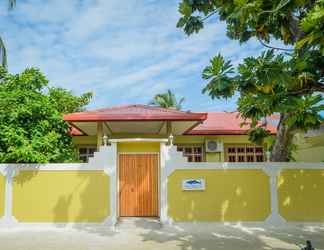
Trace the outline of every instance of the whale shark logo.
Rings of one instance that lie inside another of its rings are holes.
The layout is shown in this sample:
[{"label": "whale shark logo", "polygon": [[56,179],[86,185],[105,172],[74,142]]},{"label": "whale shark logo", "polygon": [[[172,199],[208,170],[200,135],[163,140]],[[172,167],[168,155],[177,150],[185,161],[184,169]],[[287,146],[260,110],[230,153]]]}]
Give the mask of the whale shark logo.
[{"label": "whale shark logo", "polygon": [[200,180],[190,180],[185,183],[192,185],[196,185],[194,184],[198,185],[202,184]]}]

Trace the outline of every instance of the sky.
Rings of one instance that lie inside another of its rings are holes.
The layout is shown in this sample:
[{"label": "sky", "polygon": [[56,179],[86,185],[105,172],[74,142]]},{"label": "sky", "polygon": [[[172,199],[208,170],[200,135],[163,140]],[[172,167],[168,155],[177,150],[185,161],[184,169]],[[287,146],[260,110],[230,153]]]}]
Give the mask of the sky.
[{"label": "sky", "polygon": [[10,73],[18,73],[29,67],[39,68],[48,78],[51,86],[63,87],[70,90],[77,95],[90,91],[95,95],[87,109],[99,108],[127,104],[147,104],[155,94],[171,89],[179,97],[185,97],[184,110],[199,111],[232,111],[236,109],[236,97],[228,100],[212,100],[208,95],[200,93],[206,83],[201,77],[201,73],[212,57],[220,53],[236,65],[245,57],[255,55],[265,49],[256,41],[250,41],[243,45],[226,37],[226,26],[215,17],[211,19],[200,33],[188,37],[181,29],[176,28],[176,23],[179,18],[178,9],[179,0],[59,0],[17,0],[17,7],[10,12],[4,0],[0,4],[0,33],[8,48],[8,65]]}]

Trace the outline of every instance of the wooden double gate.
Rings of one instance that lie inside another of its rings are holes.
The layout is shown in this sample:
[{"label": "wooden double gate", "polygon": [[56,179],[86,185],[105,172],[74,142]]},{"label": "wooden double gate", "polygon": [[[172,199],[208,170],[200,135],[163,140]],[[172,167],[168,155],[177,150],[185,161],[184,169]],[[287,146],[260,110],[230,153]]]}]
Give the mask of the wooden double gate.
[{"label": "wooden double gate", "polygon": [[159,216],[158,193],[158,177],[159,173],[158,169],[159,163],[159,154],[149,154],[141,153],[131,154],[123,153],[119,155],[119,216],[123,217],[127,216],[128,217],[155,217]]}]

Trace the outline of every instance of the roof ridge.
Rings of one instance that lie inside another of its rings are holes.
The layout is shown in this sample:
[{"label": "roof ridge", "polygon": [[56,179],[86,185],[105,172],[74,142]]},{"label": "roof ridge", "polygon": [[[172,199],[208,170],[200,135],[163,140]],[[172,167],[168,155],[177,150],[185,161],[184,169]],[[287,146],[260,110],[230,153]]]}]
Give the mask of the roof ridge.
[{"label": "roof ridge", "polygon": [[[123,105],[118,105],[105,108],[101,108],[97,109],[87,110],[80,113],[104,112],[103,111],[120,109],[133,108],[141,108],[153,110],[158,110],[162,112],[169,113],[181,114],[186,113],[201,113],[201,112],[197,112],[185,111],[175,109],[165,108],[157,106],[152,105],[140,104],[127,104]],[[207,113],[205,112],[203,112],[203,113]]]}]

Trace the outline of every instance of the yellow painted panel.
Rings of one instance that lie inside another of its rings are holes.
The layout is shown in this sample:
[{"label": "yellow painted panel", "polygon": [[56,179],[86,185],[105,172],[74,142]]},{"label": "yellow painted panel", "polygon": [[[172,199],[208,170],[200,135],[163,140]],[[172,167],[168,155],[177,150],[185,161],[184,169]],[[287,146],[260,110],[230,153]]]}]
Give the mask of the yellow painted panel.
[{"label": "yellow painted panel", "polygon": [[117,146],[118,152],[160,152],[160,143],[158,142],[119,142]]},{"label": "yellow painted panel", "polygon": [[[168,178],[168,215],[176,221],[264,221],[270,213],[270,194],[269,177],[261,170],[246,169],[244,170],[177,170]],[[196,179],[201,178],[205,179],[206,187],[205,191],[182,191],[182,180],[192,178]]]},{"label": "yellow painted panel", "polygon": [[218,135],[198,136],[191,136],[183,135],[181,136],[176,136],[174,141],[177,145],[178,142],[179,144],[184,143],[204,143],[205,141],[206,140],[211,139],[216,140],[220,140],[224,142],[225,144],[228,143],[232,144],[235,143],[250,143],[248,135]]},{"label": "yellow painted panel", "polygon": [[280,215],[288,221],[295,221],[318,222],[324,222],[324,170],[312,169],[291,169],[287,170],[283,170],[278,178],[278,191],[279,211]]},{"label": "yellow painted panel", "polygon": [[5,199],[5,176],[3,176],[0,172],[0,218],[4,215]]},{"label": "yellow painted panel", "polygon": [[324,146],[321,146],[317,147],[313,147],[302,149],[297,150],[294,154],[294,157],[296,161],[301,162],[324,162]]},{"label": "yellow painted panel", "polygon": [[73,136],[72,139],[73,144],[76,145],[96,145],[97,143],[97,137],[95,136]]},{"label": "yellow painted panel", "polygon": [[[165,138],[166,140],[167,136],[166,135],[148,134],[114,134],[113,136],[109,136],[109,139],[114,139],[133,138]],[[97,137],[95,136],[73,136],[72,140],[74,145],[96,145],[97,141]]]},{"label": "yellow painted panel", "polygon": [[13,214],[18,221],[23,222],[102,222],[110,214],[109,197],[109,177],[102,171],[22,171],[15,177],[13,187]]},{"label": "yellow painted panel", "polygon": [[214,152],[206,152],[206,162],[222,162],[221,155],[222,154],[218,152],[212,153]]}]

